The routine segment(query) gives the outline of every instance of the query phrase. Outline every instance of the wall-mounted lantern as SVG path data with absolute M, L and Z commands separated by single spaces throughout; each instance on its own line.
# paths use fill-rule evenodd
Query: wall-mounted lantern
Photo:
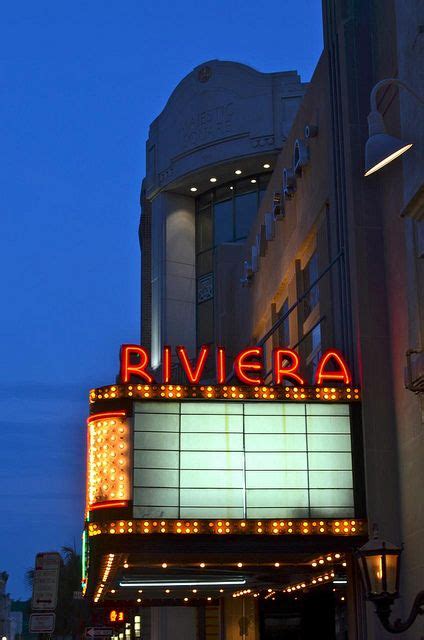
M 366 599 L 374 603 L 376 612 L 384 628 L 391 633 L 401 633 L 407 630 L 413 623 L 418 615 L 424 614 L 424 591 L 419 592 L 414 601 L 410 615 L 404 622 L 398 619 L 391 624 L 390 620 L 391 610 L 395 599 L 399 598 L 400 559 L 402 548 L 378 538 L 378 534 L 375 529 L 374 537 L 356 552 L 366 592 Z

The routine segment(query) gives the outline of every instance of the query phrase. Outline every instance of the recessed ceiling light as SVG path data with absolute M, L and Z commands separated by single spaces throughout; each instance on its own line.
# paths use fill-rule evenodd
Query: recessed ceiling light
M 253 184 L 257 182 L 257 180 L 255 179 L 251 179 L 251 183 Z
M 143 592 L 141 588 L 140 590 L 139 588 L 138 593 L 142 593 Z
M 193 593 L 197 593 L 197 589 L 193 589 L 192 591 Z
M 243 566 L 243 565 L 240 561 L 238 564 L 237 562 L 237 567 L 242 568 Z
M 210 180 L 210 182 L 215 183 L 217 180 L 217 178 L 215 177 L 211 177 Z
M 232 185 L 229 187 L 231 191 L 232 189 L 233 191 L 234 187 Z
M 185 601 L 187 602 L 188 601 L 188 597 L 185 597 L 184 600 Z
M 190 189 L 191 192 L 196 192 L 197 190 L 198 189 L 194 186 L 193 185 Z
M 211 597 L 207 597 L 207 600 L 210 601 L 211 601 L 212 598 Z
M 170 593 L 170 589 L 166 589 L 165 592 L 169 594 Z
M 205 563 L 203 561 L 201 564 L 200 562 L 200 567 L 203 568 L 205 567 Z
M 113 594 L 117 591 L 115 589 L 111 589 L 110 593 L 111 592 Z
M 236 171 L 235 169 L 235 174 L 238 175 L 239 175 L 243 172 L 239 169 L 237 169 Z
M 165 563 L 162 563 L 162 568 L 165 568 L 163 569 L 167 568 L 168 564 L 167 566 L 167 563 L 163 562 Z
M 273 565 L 277 568 L 281 565 L 279 564 L 281 563 L 277 562 Z
M 137 598 L 137 602 L 140 603 L 141 602 L 141 598 Z
M 265 163 L 263 166 L 264 169 L 268 169 L 270 168 L 270 164 L 269 163 Z

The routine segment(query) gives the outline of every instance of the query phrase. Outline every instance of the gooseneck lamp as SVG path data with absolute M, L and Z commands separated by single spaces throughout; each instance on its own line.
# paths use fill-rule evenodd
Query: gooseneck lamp
M 418 592 L 409 615 L 405 622 L 398 619 L 391 624 L 390 620 L 391 610 L 395 599 L 399 598 L 400 559 L 402 548 L 378 538 L 378 533 L 375 527 L 373 538 L 356 552 L 366 593 L 366 599 L 374 603 L 376 612 L 384 628 L 391 633 L 401 633 L 407 630 L 413 623 L 418 615 L 424 614 L 424 591 Z
M 369 137 L 366 143 L 365 152 L 365 176 L 371 175 L 407 151 L 412 147 L 413 143 L 404 141 L 387 133 L 383 118 L 377 107 L 377 95 L 380 89 L 385 86 L 391 84 L 395 84 L 407 90 L 422 104 L 424 104 L 424 99 L 403 81 L 396 78 L 388 78 L 380 81 L 372 88 L 370 96 L 370 106 L 371 110 L 368 116 Z

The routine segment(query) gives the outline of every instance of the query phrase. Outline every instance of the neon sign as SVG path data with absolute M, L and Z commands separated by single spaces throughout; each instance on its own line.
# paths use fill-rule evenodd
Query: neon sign
M 150 360 L 148 350 L 141 345 L 125 344 L 121 346 L 120 357 L 120 379 L 124 384 L 135 378 L 149 384 L 156 382 L 152 374 L 148 369 Z M 242 384 L 253 386 L 264 384 L 264 360 L 262 347 L 250 347 L 238 353 L 234 359 L 233 368 L 235 375 Z M 324 352 L 318 364 L 312 384 L 317 385 L 336 383 L 350 384 L 352 380 L 351 373 L 343 355 L 335 349 L 331 349 Z M 273 384 L 280 385 L 290 383 L 300 385 L 306 384 L 300 372 L 301 363 L 298 354 L 290 349 L 277 347 L 273 350 L 272 355 Z M 199 351 L 197 358 L 194 362 L 189 358 L 186 348 L 182 346 L 176 346 L 176 360 L 181 367 L 189 383 L 196 386 L 200 383 L 207 361 L 210 356 L 210 347 L 204 344 Z M 224 347 L 217 347 L 215 355 L 215 370 L 217 384 L 225 384 L 228 374 L 226 364 L 226 355 Z M 171 382 L 172 366 L 172 348 L 167 345 L 163 349 L 161 376 L 160 382 L 167 384 Z

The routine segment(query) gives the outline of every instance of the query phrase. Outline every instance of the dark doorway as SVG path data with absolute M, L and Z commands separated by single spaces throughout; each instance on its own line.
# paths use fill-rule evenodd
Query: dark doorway
M 274 600 L 270 599 L 262 602 L 260 608 L 261 640 L 309 640 L 313 638 L 324 638 L 328 640 L 338 640 L 347 636 L 340 632 L 340 603 L 337 604 L 337 617 L 336 613 L 336 597 L 331 589 L 317 588 L 305 593 L 300 593 L 296 596 L 286 596 L 278 597 Z

